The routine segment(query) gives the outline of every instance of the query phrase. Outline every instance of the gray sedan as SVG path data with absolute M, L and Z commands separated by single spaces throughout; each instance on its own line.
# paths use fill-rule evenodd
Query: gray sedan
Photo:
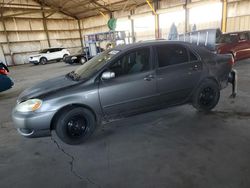
M 38 84 L 33 87 L 26 90 L 19 96 L 17 104 L 13 111 L 12 115 L 15 126 L 20 134 L 27 137 L 49 136 L 53 129 L 62 141 L 69 144 L 79 144 L 85 141 L 94 131 L 101 122 L 117 118 L 125 117 L 140 113 L 176 105 L 191 104 L 199 111 L 208 111 L 214 108 L 218 103 L 220 96 L 220 90 L 226 87 L 229 82 L 233 83 L 233 95 L 235 95 L 236 72 L 232 68 L 234 62 L 231 55 L 217 55 L 203 48 L 182 42 L 154 41 L 149 42 L 142 42 L 129 45 L 120 46 L 103 52 L 72 72 L 46 81 Z

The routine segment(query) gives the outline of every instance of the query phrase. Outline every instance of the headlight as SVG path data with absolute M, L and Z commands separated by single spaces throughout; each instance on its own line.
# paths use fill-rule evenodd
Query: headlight
M 42 105 L 42 100 L 36 99 L 32 99 L 28 100 L 17 105 L 16 110 L 20 112 L 29 112 L 38 110 Z
M 70 59 L 74 60 L 77 59 L 77 58 L 78 57 L 74 56 Z

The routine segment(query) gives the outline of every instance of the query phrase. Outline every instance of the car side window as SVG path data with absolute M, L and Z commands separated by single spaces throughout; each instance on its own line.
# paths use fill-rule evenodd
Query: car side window
M 126 75 L 140 73 L 146 71 L 150 69 L 150 49 L 148 48 L 144 48 L 140 49 L 130 52 L 119 59 L 113 64 L 111 66 L 109 69 L 114 72 L 116 77 L 118 77 Z
M 51 53 L 55 52 L 55 49 L 49 49 L 48 51 Z
M 180 64 L 183 63 L 188 62 L 188 54 L 186 48 L 180 45 L 172 45 L 168 44 L 170 45 L 165 45 L 157 46 L 156 48 L 158 59 L 158 63 L 159 67 L 164 67 L 172 65 Z

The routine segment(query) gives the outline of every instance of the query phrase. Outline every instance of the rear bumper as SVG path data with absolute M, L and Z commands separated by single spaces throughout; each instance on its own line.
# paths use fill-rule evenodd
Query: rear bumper
M 232 93 L 230 97 L 235 98 L 237 93 L 237 81 L 238 83 L 237 79 L 238 81 L 237 75 L 237 71 L 235 69 L 231 69 L 233 70 L 229 73 L 228 82 L 232 84 Z

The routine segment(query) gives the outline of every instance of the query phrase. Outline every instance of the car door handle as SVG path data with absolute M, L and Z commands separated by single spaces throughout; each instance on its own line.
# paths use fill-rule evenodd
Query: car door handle
M 144 79 L 146 81 L 152 81 L 150 80 L 154 79 L 154 75 L 150 74 L 151 75 L 147 75 Z
M 190 70 L 197 71 L 199 69 L 198 65 L 194 65 L 194 66 L 190 68 Z

